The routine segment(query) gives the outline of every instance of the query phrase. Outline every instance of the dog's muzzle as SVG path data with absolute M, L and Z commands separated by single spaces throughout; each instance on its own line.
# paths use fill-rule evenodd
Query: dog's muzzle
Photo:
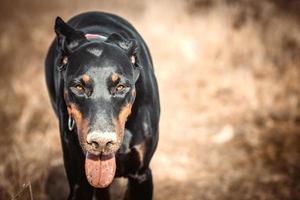
M 93 150 L 89 153 L 99 154 L 98 155 L 101 153 L 104 154 L 108 154 L 112 153 L 118 149 L 118 147 L 117 136 L 115 132 L 105 132 L 96 131 L 89 133 L 87 136 L 87 144 L 89 145 L 89 149 L 86 150 Z

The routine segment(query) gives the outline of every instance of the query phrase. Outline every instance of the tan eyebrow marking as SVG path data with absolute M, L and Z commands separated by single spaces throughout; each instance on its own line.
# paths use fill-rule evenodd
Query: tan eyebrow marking
M 89 75 L 85 74 L 82 76 L 82 80 L 86 83 L 89 83 L 90 82 L 90 78 Z
M 82 116 L 82 114 L 78 108 L 74 103 L 68 103 L 67 108 L 68 114 L 72 116 L 72 117 L 75 121 L 78 133 L 79 141 L 81 145 L 84 145 L 86 140 L 89 127 L 90 121 Z
M 114 82 L 116 82 L 118 80 L 119 76 L 115 73 L 114 72 L 111 76 L 111 80 Z

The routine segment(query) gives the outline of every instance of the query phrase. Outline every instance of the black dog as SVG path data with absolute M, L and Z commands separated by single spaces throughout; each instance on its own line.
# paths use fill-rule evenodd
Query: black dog
M 55 23 L 55 31 L 57 35 L 48 52 L 46 59 L 46 79 L 52 105 L 59 120 L 62 147 L 65 167 L 70 187 L 69 199 L 82 199 L 87 200 L 96 197 L 96 199 L 109 199 L 108 188 L 114 177 L 128 177 L 128 186 L 126 194 L 126 199 L 136 199 L 140 200 L 151 199 L 153 190 L 152 176 L 149 164 L 158 143 L 158 130 L 160 110 L 158 89 L 153 69 L 153 65 L 149 51 L 145 43 L 133 26 L 120 17 L 110 14 L 98 12 L 90 12 L 75 16 L 66 23 L 58 16 Z

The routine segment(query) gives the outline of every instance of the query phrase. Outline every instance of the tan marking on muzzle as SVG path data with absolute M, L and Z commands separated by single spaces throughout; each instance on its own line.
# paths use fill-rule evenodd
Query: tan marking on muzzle
M 89 127 L 89 120 L 82 117 L 82 113 L 78 110 L 77 106 L 73 103 L 69 103 L 67 107 L 68 113 L 75 121 L 77 129 L 79 141 L 82 146 L 84 146 L 86 140 Z
M 115 123 L 115 128 L 117 135 L 118 139 L 119 137 L 119 142 L 120 140 L 121 142 L 124 135 L 125 124 L 129 115 L 131 114 L 132 104 L 127 104 L 122 108 L 120 114 L 119 112 L 118 118 L 113 120 L 114 125 Z

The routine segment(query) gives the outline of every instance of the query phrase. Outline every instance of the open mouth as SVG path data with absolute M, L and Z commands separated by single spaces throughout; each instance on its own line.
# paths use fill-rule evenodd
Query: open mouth
M 85 170 L 88 182 L 94 187 L 99 188 L 104 188 L 108 186 L 113 181 L 115 174 L 116 169 L 116 165 L 115 154 L 113 153 L 106 155 L 103 154 L 97 155 L 88 152 L 86 153 L 85 166 Z

